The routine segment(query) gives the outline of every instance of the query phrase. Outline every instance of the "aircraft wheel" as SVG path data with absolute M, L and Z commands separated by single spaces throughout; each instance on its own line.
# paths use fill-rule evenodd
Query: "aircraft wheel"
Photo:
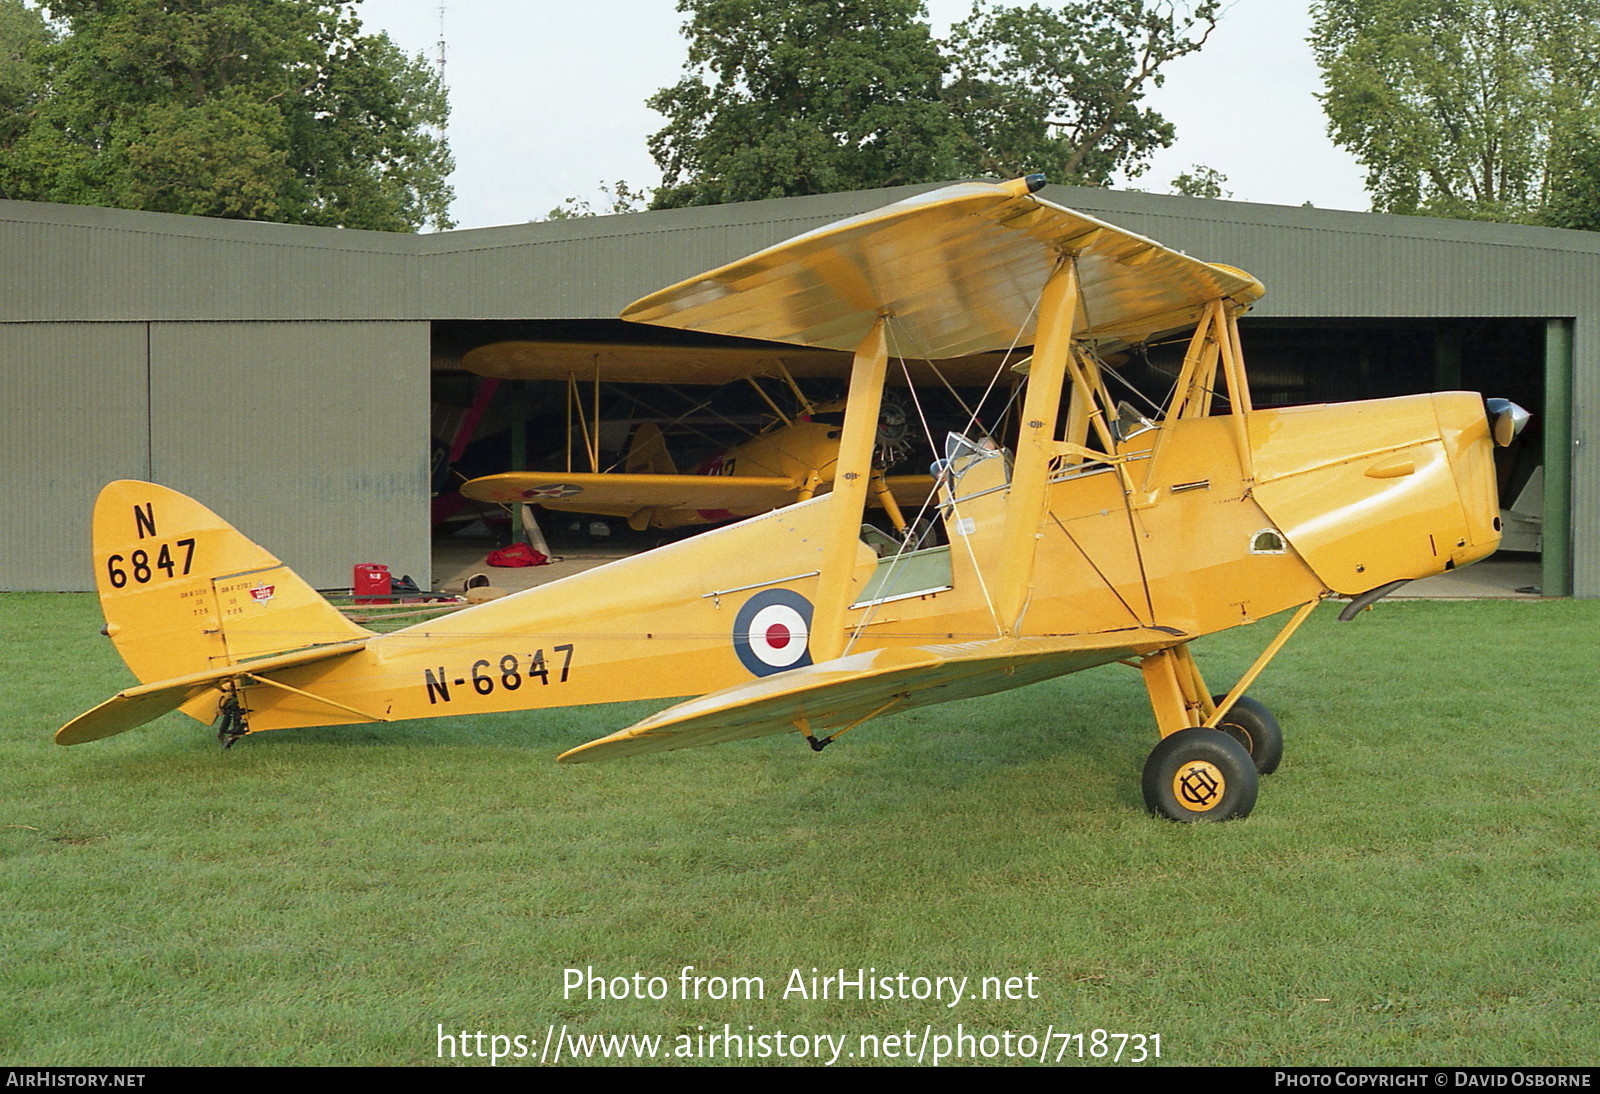
M 1147 809 L 1154 814 L 1179 822 L 1219 821 L 1248 816 L 1255 802 L 1259 785 L 1256 767 L 1245 747 L 1228 734 L 1217 730 L 1193 727 L 1170 734 L 1155 746 L 1145 764 L 1141 785 Z
M 1257 772 L 1262 775 L 1272 774 L 1278 767 L 1283 755 L 1283 735 L 1279 723 L 1265 706 L 1247 696 L 1242 696 L 1229 711 L 1217 728 L 1244 745 L 1254 761 Z M 1220 703 L 1226 696 L 1213 696 L 1213 703 Z

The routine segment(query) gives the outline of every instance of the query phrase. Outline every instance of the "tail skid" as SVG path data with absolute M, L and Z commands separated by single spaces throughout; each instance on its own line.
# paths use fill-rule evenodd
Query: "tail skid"
M 287 566 L 193 499 L 152 483 L 123 480 L 106 485 L 97 499 L 93 521 L 93 556 L 106 633 L 140 682 L 69 723 L 55 734 L 59 744 L 75 744 L 121 733 L 178 708 L 201 721 L 210 721 L 239 681 L 248 678 L 272 684 L 264 674 L 349 654 L 364 647 L 373 634 L 346 619 Z

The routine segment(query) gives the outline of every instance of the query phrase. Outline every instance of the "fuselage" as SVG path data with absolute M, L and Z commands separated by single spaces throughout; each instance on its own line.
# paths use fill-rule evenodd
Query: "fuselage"
M 1002 544 L 1010 477 L 1006 452 L 976 450 L 952 461 L 942 492 L 946 545 L 883 560 L 862 544 L 855 560 L 845 651 L 1014 636 L 1096 635 L 1107 661 L 1161 647 L 1152 628 L 1176 642 L 1251 622 L 1331 593 L 1352 596 L 1390 582 L 1444 572 L 1492 552 L 1499 539 L 1489 429 L 1478 395 L 1446 393 L 1356 403 L 1249 411 L 1241 429 L 1229 414 L 1163 421 L 1120 442 L 1108 459 L 1064 458 L 1052 466 L 1024 610 L 1012 620 L 998 614 L 993 594 L 1009 555 Z M 699 694 L 809 663 L 810 627 L 833 495 L 825 495 L 378 639 L 349 659 L 288 670 L 278 680 L 385 720 Z M 280 688 L 247 687 L 252 730 L 364 720 Z

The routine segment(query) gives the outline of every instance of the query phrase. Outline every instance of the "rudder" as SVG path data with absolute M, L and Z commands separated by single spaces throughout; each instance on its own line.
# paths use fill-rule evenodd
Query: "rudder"
M 624 462 L 624 472 L 631 474 L 653 474 L 670 475 L 677 474 L 678 470 L 666 446 L 665 438 L 660 427 L 653 422 L 645 421 L 635 428 Z

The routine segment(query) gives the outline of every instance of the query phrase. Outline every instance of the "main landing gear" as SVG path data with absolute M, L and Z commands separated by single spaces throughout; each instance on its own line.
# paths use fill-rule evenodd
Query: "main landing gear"
M 1228 695 L 1210 695 L 1185 643 L 1143 657 L 1139 663 L 1163 738 L 1146 760 L 1141 783 L 1146 808 L 1152 813 L 1179 822 L 1216 821 L 1247 817 L 1256 802 L 1259 776 L 1275 772 L 1283 755 L 1283 735 L 1277 720 L 1264 705 L 1242 694 L 1224 709 Z M 1302 609 L 1242 680 L 1246 687 L 1293 627 L 1310 611 Z
M 1283 737 L 1277 721 L 1263 704 L 1242 696 L 1214 727 L 1192 726 L 1169 734 L 1160 741 L 1145 762 L 1141 788 L 1147 809 L 1157 815 L 1181 822 L 1225 820 L 1247 816 L 1256 801 L 1259 776 L 1273 773 L 1282 759 Z M 1217 696 L 1212 701 L 1217 704 L 1225 697 Z

